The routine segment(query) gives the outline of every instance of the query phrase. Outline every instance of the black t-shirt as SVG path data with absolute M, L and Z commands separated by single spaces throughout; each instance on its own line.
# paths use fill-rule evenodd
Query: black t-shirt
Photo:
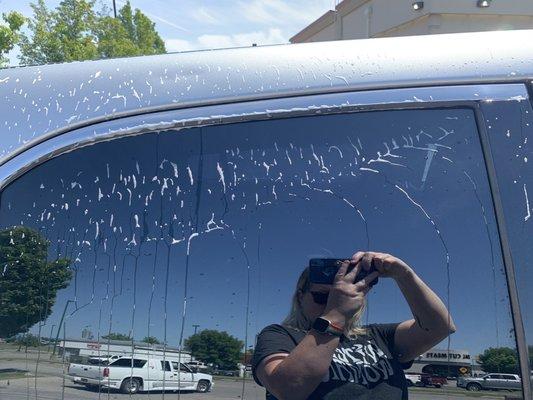
M 362 399 L 401 400 L 408 399 L 407 385 L 403 370 L 409 368 L 413 362 L 401 363 L 397 360 L 394 339 L 395 330 L 398 324 L 373 324 L 366 327 L 367 334 L 352 338 L 343 337 L 334 353 L 329 370 L 321 382 L 308 398 L 312 400 L 319 399 L 340 400 L 344 399 L 357 400 Z M 307 333 L 291 328 L 275 324 L 265 327 L 258 336 L 252 362 L 253 379 L 262 386 L 256 375 L 256 368 L 263 359 L 269 355 L 277 353 L 290 353 L 304 337 Z M 266 400 L 276 400 L 274 396 L 267 391 Z

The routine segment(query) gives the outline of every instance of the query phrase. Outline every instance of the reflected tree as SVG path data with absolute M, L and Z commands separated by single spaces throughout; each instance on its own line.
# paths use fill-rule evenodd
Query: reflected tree
M 150 344 L 161 344 L 161 343 L 156 337 L 152 336 L 146 336 L 142 341 L 142 342 Z
M 125 334 L 119 333 L 115 333 L 113 332 L 109 334 L 102 336 L 103 339 L 110 340 L 114 340 L 131 341 L 132 339 L 131 337 Z
M 185 340 L 185 348 L 189 351 L 193 357 L 206 363 L 215 365 L 222 369 L 235 369 L 240 359 L 243 342 L 223 331 L 211 330 L 204 330 L 191 336 Z
M 515 374 L 519 372 L 518 357 L 516 350 L 508 347 L 501 347 L 497 348 L 490 348 L 485 350 L 484 353 L 478 357 L 484 371 L 489 372 L 511 373 Z
M 59 258 L 53 261 L 48 261 L 48 248 L 50 244 L 40 233 L 33 229 L 21 226 L 11 228 L 0 231 L 0 266 L 1 270 L 0 281 L 0 337 L 8 337 L 25 332 L 34 324 L 45 320 L 50 313 L 59 290 L 67 287 L 72 275 L 70 268 L 71 260 L 64 258 Z

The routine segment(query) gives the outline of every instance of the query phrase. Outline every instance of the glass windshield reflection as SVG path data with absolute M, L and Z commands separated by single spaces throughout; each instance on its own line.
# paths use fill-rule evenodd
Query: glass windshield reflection
M 167 390 L 198 390 L 201 372 L 216 377 L 234 375 L 243 378 L 230 385 L 216 383 L 211 394 L 215 399 L 217 390 L 252 399 L 265 397 L 264 390 L 250 379 L 249 365 L 258 332 L 269 324 L 281 322 L 287 314 L 297 278 L 312 257 L 348 257 L 360 250 L 384 251 L 406 260 L 444 301 L 458 328 L 454 335 L 418 359 L 406 373 L 438 375 L 450 379 L 444 390 L 466 391 L 455 387 L 455 378 L 495 372 L 518 373 L 481 362 L 480 356 L 493 347 L 516 354 L 498 237 L 473 111 L 466 109 L 437 109 L 371 112 L 243 123 L 147 134 L 97 144 L 62 155 L 27 173 L 3 191 L 1 201 L 2 286 L 5 290 L 1 337 L 9 341 L 2 364 L 23 376 L 3 391 L 9 396 L 24 392 L 33 396 L 54 390 L 63 398 L 91 398 L 125 389 L 144 390 L 144 381 L 131 381 L 137 368 L 157 376 L 153 389 L 163 398 Z M 382 279 L 371 292 L 362 323 L 403 321 L 412 317 L 400 291 L 390 280 Z M 90 379 L 104 378 L 104 369 L 123 363 L 131 378 L 109 388 Z M 93 376 L 76 371 L 76 365 L 93 365 Z M 180 363 L 187 364 L 192 371 L 177 373 Z M 5 361 L 15 354 L 16 361 Z

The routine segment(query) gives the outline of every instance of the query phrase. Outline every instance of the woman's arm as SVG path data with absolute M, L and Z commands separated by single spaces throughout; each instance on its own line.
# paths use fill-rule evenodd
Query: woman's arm
M 289 355 L 285 354 L 274 354 L 265 358 L 257 367 L 256 374 L 259 380 L 267 390 L 280 400 L 305 399 L 316 389 L 329 369 L 333 354 L 339 343 L 339 338 L 331 335 L 310 331 Z
M 455 325 L 451 316 L 443 303 L 440 299 L 422 280 L 411 268 L 399 277 L 395 279 L 407 302 L 415 319 L 402 322 L 397 328 L 395 335 L 395 343 L 398 353 L 399 361 L 410 361 L 422 354 L 456 331 Z
M 395 280 L 403 294 L 410 308 L 414 318 L 400 323 L 396 330 L 395 337 L 395 345 L 399 361 L 404 362 L 410 361 L 417 357 L 437 344 L 456 330 L 453 320 L 444 304 L 440 299 L 405 262 L 389 254 L 368 252 L 362 259 L 363 268 L 370 270 L 373 265 L 383 277 L 390 277 Z

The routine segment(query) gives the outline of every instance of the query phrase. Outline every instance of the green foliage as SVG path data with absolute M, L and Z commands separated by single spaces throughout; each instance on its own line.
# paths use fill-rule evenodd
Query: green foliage
M 25 19 L 23 15 L 17 12 L 11 12 L 7 14 L 5 13 L 1 16 L 7 25 L 0 24 L 0 66 L 4 65 L 9 61 L 5 56 L 8 52 L 12 50 L 14 46 L 19 40 L 19 31 L 25 21 Z
M 110 334 L 102 336 L 102 339 L 129 341 L 130 341 L 133 339 L 129 336 L 121 333 L 112 333 L 114 332 L 110 333 Z
M 189 337 L 185 342 L 185 347 L 195 359 L 201 360 L 206 363 L 211 363 L 217 366 L 221 369 L 235 369 L 241 357 L 241 349 L 244 343 L 226 332 L 222 332 L 215 330 L 204 330 Z
M 508 347 L 500 347 L 498 348 L 490 348 L 485 350 L 484 353 L 479 356 L 480 363 L 484 371 L 491 373 L 513 373 L 515 374 L 519 372 L 519 365 L 518 356 L 516 350 Z
M 22 33 L 20 46 L 21 52 L 20 60 L 24 64 L 42 64 L 81 60 L 96 59 L 98 55 L 95 37 L 92 31 L 96 16 L 92 9 L 95 1 L 75 0 L 63 0 L 55 11 L 50 11 L 43 0 L 38 0 L 37 4 L 31 4 L 33 11 L 33 17 L 28 20 L 28 26 L 31 36 Z
M 48 261 L 48 252 L 49 242 L 38 232 L 30 228 L 20 226 L 0 231 L 0 270 L 3 271 L 0 276 L 0 337 L 9 337 L 28 330 L 35 323 L 45 320 L 50 313 L 58 291 L 67 286 L 72 276 L 72 272 L 69 268 L 71 261 L 67 259 L 58 259 L 54 261 Z
M 166 52 L 163 40 L 161 38 L 155 30 L 155 24 L 145 15 L 138 9 L 136 8 L 133 21 L 135 29 L 133 39 L 140 50 L 140 54 L 147 55 L 160 54 Z M 128 1 L 127 5 L 129 5 Z
M 163 41 L 155 29 L 155 25 L 147 16 L 137 9 L 133 12 L 129 1 L 120 9 L 116 19 L 109 16 L 109 10 L 105 7 L 99 12 L 94 11 L 95 0 L 63 0 L 56 9 L 52 11 L 47 9 L 44 0 L 38 0 L 36 4 L 31 4 L 33 11 L 33 17 L 29 19 L 28 24 L 30 35 L 22 34 L 20 42 L 21 54 L 20 60 L 24 64 L 42 64 L 59 62 L 78 61 L 117 57 L 158 54 L 167 52 Z
M 96 35 L 98 39 L 98 48 L 100 57 L 105 58 L 109 58 L 131 56 L 135 56 L 140 54 L 139 50 L 135 43 L 130 38 L 125 28 L 119 20 L 108 16 L 103 16 L 95 27 Z
M 26 335 L 21 335 L 17 336 L 13 342 L 19 345 L 19 346 L 32 347 L 39 347 L 41 343 L 40 342 L 38 336 L 31 334 L 24 334 Z
M 152 336 L 147 336 L 141 341 L 143 342 L 151 344 L 161 344 L 161 343 L 156 337 Z

